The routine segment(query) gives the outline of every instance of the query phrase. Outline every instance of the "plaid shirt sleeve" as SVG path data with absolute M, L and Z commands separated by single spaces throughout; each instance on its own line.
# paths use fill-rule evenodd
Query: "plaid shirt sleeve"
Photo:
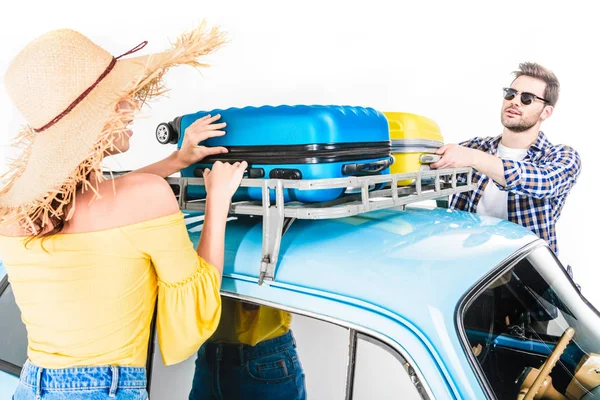
M 581 171 L 581 160 L 579 154 L 573 149 L 567 146 L 556 146 L 548 157 L 542 160 L 542 164 L 538 164 L 527 161 L 502 160 L 503 164 L 506 187 L 499 186 L 500 189 L 522 195 L 525 195 L 540 199 L 545 198 L 550 198 L 565 195 L 574 185 Z
M 483 143 L 485 142 L 486 138 L 476 137 L 475 138 L 462 142 L 459 143 L 460 146 L 462 146 L 474 149 L 479 149 L 481 148 Z

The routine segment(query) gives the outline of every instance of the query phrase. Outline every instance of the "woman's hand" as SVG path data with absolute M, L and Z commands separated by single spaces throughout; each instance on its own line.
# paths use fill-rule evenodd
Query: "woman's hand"
M 212 117 L 208 115 L 196 121 L 186 129 L 181 148 L 172 153 L 166 158 L 153 164 L 146 166 L 135 171 L 137 173 L 145 173 L 157 175 L 163 177 L 167 177 L 197 162 L 210 155 L 227 153 L 227 149 L 223 147 L 211 147 L 199 146 L 198 143 L 212 137 L 222 136 L 226 133 L 221 129 L 225 127 L 226 123 L 213 124 L 213 122 L 219 119 L 220 115 Z
M 204 141 L 209 138 L 223 136 L 226 132 L 220 129 L 225 127 L 227 123 L 214 123 L 222 116 L 218 114 L 214 116 L 208 115 L 197 120 L 188 127 L 185 131 L 181 148 L 176 153 L 177 159 L 182 169 L 200 161 L 208 156 L 226 153 L 228 150 L 224 147 L 208 147 L 199 145 L 199 143 Z
M 247 162 L 237 162 L 233 164 L 225 163 L 218 161 L 213 164 L 212 170 L 206 169 L 203 171 L 204 183 L 207 193 L 207 203 L 209 199 L 213 201 L 226 203 L 227 205 L 238 188 L 245 171 L 248 166 Z
M 211 264 L 222 274 L 224 262 L 224 248 L 226 224 L 232 196 L 238 188 L 244 172 L 248 165 L 245 161 L 231 164 L 218 161 L 213 164 L 212 170 L 207 169 L 203 170 L 204 184 L 207 192 L 205 217 L 201 237 L 197 249 L 198 255 Z
M 207 192 L 205 217 L 201 237 L 197 249 L 198 255 L 211 264 L 222 274 L 224 262 L 224 248 L 226 224 L 232 196 L 238 188 L 244 172 L 248 165 L 245 161 L 232 164 L 216 161 L 211 170 L 205 169 L 203 174 L 205 187 Z

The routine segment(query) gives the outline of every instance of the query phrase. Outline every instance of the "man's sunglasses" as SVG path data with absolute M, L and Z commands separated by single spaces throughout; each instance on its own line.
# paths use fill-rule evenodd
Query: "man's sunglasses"
M 550 104 L 547 100 L 536 95 L 528 92 L 521 92 L 520 95 L 521 103 L 524 105 L 529 105 L 536 99 L 537 99 L 547 104 Z M 509 101 L 514 99 L 520 92 L 512 88 L 503 88 L 504 95 L 504 99 Z

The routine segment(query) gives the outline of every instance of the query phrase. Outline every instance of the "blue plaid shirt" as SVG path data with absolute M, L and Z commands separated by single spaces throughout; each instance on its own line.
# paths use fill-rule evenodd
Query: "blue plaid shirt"
M 523 161 L 503 160 L 504 174 L 507 186 L 503 187 L 494 182 L 500 190 L 508 191 L 507 211 L 509 221 L 519 224 L 529 229 L 548 242 L 551 248 L 558 254 L 558 249 L 555 229 L 555 225 L 559 218 L 567 196 L 577 179 L 581 171 L 581 162 L 579 154 L 573 149 L 564 145 L 555 146 L 550 143 L 544 134 L 540 132 L 537 139 L 530 147 Z M 473 183 L 477 186 L 473 191 L 462 193 L 452 196 L 450 208 L 471 212 L 475 213 L 479 202 L 489 180 L 487 176 L 475 171 L 473 175 Z M 460 145 L 495 155 L 502 135 L 496 137 L 476 138 L 459 144 Z

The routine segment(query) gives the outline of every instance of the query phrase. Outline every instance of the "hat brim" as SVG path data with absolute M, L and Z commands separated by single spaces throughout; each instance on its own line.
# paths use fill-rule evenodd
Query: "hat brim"
M 28 159 L 20 176 L 14 183 L 8 192 L 2 196 L 2 204 L 8 207 L 16 207 L 24 203 L 30 203 L 39 198 L 40 193 L 49 193 L 68 179 L 82 162 L 93 157 L 98 150 L 95 146 L 102 141 L 110 141 L 109 137 L 103 137 L 104 127 L 116 116 L 116 106 L 122 99 L 132 94 L 132 88 L 138 80 L 143 78 L 142 74 L 147 70 L 149 56 L 118 60 L 113 69 L 81 102 L 59 121 L 41 134 L 36 134 L 30 145 Z M 109 136 L 113 136 L 116 132 L 105 132 Z
M 98 178 L 102 179 L 101 162 L 125 128 L 119 121 L 133 118 L 133 114 L 137 109 L 131 110 L 131 118 L 117 112 L 116 107 L 120 101 L 135 98 L 151 98 L 162 93 L 162 76 L 171 67 L 182 63 L 196 67 L 207 66 L 198 62 L 198 58 L 212 52 L 224 43 L 224 36 L 216 27 L 205 33 L 203 23 L 199 28 L 180 37 L 171 50 L 161 53 L 118 60 L 112 70 L 91 90 L 87 96 L 59 121 L 38 135 L 28 127 L 21 134 L 25 144 L 21 157 L 14 162 L 4 180 L 5 185 L 0 192 L 0 221 L 15 220 L 26 226 L 33 232 L 47 224 L 49 215 L 62 216 L 74 198 L 77 187 L 82 186 L 84 190 L 95 185 L 86 180 L 91 172 L 97 172 Z M 75 208 L 71 207 L 71 213 L 64 217 L 69 218 Z

